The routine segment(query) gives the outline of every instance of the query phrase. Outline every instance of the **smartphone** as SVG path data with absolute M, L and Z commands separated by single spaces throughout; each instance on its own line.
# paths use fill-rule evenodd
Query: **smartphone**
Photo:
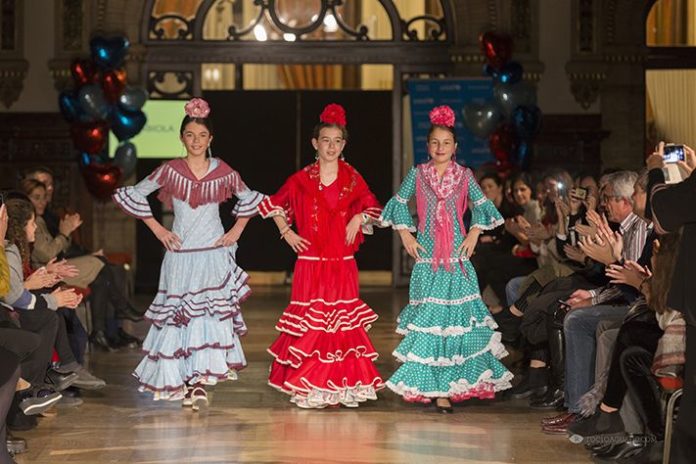
M 679 161 L 685 161 L 685 153 L 683 145 L 673 144 L 667 144 L 664 146 L 663 157 L 665 163 L 676 163 Z
M 574 199 L 582 201 L 586 200 L 587 197 L 589 192 L 588 189 L 581 187 L 575 187 L 570 190 L 570 197 Z
M 570 308 L 570 305 L 565 301 L 561 299 L 557 300 L 557 304 L 558 303 L 560 308 L 563 309 Z
M 570 241 L 571 246 L 576 247 L 578 243 L 578 234 L 575 228 L 571 227 L 570 229 L 569 227 L 568 233 Z

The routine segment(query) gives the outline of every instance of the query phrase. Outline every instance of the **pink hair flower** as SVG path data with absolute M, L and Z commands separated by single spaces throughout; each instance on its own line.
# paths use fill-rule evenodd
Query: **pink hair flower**
M 453 128 L 455 125 L 455 114 L 451 107 L 444 105 L 433 108 L 429 114 L 431 124 Z
M 206 118 L 210 112 L 210 108 L 208 103 L 204 99 L 200 98 L 194 98 L 185 104 L 185 112 L 189 117 L 194 118 Z
M 322 123 L 341 126 L 344 127 L 346 126 L 346 114 L 345 110 L 342 106 L 338 104 L 333 103 L 326 106 L 322 112 L 319 119 Z

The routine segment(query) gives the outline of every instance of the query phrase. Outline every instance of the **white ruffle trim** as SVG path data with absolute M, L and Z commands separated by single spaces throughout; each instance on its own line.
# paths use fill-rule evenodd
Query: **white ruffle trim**
M 395 332 L 403 336 L 408 335 L 411 331 L 415 332 L 426 333 L 445 337 L 448 336 L 460 336 L 470 332 L 476 328 L 487 327 L 493 330 L 497 329 L 498 326 L 494 319 L 490 316 L 486 316 L 482 322 L 478 323 L 477 319 L 472 317 L 469 326 L 454 326 L 444 327 L 440 326 L 424 327 L 419 327 L 413 324 L 407 324 L 406 329 L 397 328 Z
M 400 396 L 438 398 L 453 397 L 466 394 L 487 385 L 493 386 L 493 391 L 496 392 L 506 390 L 512 387 L 511 382 L 514 376 L 511 372 L 507 371 L 505 375 L 498 379 L 492 379 L 493 371 L 489 369 L 484 371 L 477 381 L 472 384 L 464 379 L 450 383 L 450 389 L 447 391 L 436 391 L 422 392 L 419 388 L 406 386 L 402 381 L 397 384 L 387 381 L 385 385 Z
M 342 387 L 329 384 L 332 390 L 319 388 L 312 385 L 303 377 L 302 382 L 310 388 L 305 389 L 281 387 L 269 382 L 269 385 L 291 396 L 289 401 L 301 408 L 310 409 L 320 409 L 341 404 L 347 407 L 358 407 L 360 403 L 370 400 L 377 400 L 377 390 L 384 388 L 380 378 L 375 378 L 372 385 L 363 385 L 359 384 L 354 386 Z M 378 381 L 380 386 L 376 388 L 373 384 Z
M 395 350 L 392 354 L 399 361 L 403 363 L 408 362 L 414 362 L 421 364 L 440 367 L 461 365 L 472 359 L 489 352 L 498 359 L 502 359 L 509 354 L 501 342 L 502 333 L 494 332 L 485 348 L 468 356 L 455 355 L 451 358 L 439 357 L 438 358 L 432 357 L 422 358 L 410 352 L 405 356 Z
M 414 306 L 425 303 L 433 303 L 437 304 L 450 306 L 454 305 L 458 305 L 477 300 L 481 298 L 480 294 L 472 294 L 463 298 L 448 300 L 450 299 L 444 299 L 432 297 L 428 297 L 418 300 L 409 300 L 409 305 Z

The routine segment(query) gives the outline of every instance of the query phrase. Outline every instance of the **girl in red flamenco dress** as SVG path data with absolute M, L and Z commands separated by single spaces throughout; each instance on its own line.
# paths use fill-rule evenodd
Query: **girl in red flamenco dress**
M 341 158 L 347 137 L 345 111 L 340 105 L 332 104 L 325 108 L 314 131 L 312 143 L 317 152 L 315 162 L 289 177 L 277 193 L 264 199 L 258 207 L 263 218 L 273 217 L 281 236 L 298 255 L 294 271 L 290 303 L 275 326 L 280 335 L 268 350 L 274 358 L 270 371 L 269 385 L 290 395 L 290 401 L 303 408 L 321 408 L 340 405 L 355 407 L 367 400 L 377 400 L 376 392 L 385 386 L 373 363 L 378 355 L 367 335 L 368 328 L 377 318 L 376 313 L 359 298 L 358 272 L 354 256 L 364 238 L 363 234 L 371 234 L 373 225 L 378 223 L 382 208 L 360 174 Z

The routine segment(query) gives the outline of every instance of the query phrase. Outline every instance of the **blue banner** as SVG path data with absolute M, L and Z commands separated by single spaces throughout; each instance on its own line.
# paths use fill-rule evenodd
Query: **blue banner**
M 429 113 L 435 106 L 448 105 L 454 110 L 456 117 L 455 130 L 458 142 L 457 161 L 472 168 L 476 168 L 482 164 L 495 161 L 488 145 L 488 139 L 481 139 L 472 134 L 464 125 L 462 111 L 465 105 L 473 102 L 482 103 L 489 101 L 493 98 L 493 86 L 492 79 L 486 78 L 459 78 L 455 79 L 411 79 L 407 81 L 407 87 L 410 99 L 412 126 L 412 134 L 414 157 L 414 163 L 419 164 L 429 160 L 427 149 L 427 133 L 430 127 Z

